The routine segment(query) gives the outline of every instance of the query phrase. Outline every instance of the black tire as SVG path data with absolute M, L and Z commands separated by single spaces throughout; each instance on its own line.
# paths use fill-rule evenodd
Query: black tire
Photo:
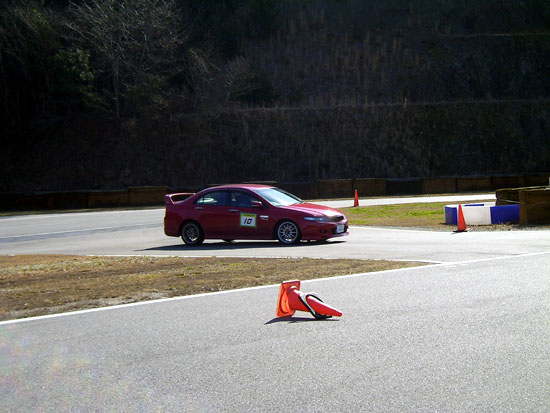
M 275 232 L 276 237 L 278 241 L 286 245 L 295 244 L 299 242 L 301 237 L 300 231 L 297 225 L 293 222 L 289 220 L 282 220 L 277 226 Z
M 200 245 L 204 240 L 204 234 L 202 229 L 199 224 L 193 221 L 188 221 L 183 224 L 180 231 L 180 235 L 183 242 L 187 245 L 193 246 Z

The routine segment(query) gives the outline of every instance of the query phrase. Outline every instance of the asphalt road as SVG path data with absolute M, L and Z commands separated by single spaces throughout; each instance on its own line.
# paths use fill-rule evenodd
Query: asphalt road
M 274 243 L 236 243 L 230 247 L 213 241 L 199 248 L 189 248 L 159 233 L 158 210 L 143 211 L 137 228 L 134 212 L 55 215 L 0 219 L 0 253 L 92 253 L 176 255 L 347 256 L 353 257 L 428 260 L 435 264 L 423 267 L 303 282 L 302 291 L 313 292 L 344 313 L 342 317 L 318 322 L 304 312 L 288 319 L 273 319 L 278 286 L 186 297 L 0 324 L 0 411 L 306 411 L 350 411 L 549 412 L 550 404 L 550 231 L 471 232 L 463 233 L 352 228 L 351 236 L 324 244 L 308 243 L 295 247 L 280 247 Z
M 327 244 L 303 243 L 297 246 L 283 246 L 275 241 L 257 242 L 239 241 L 229 244 L 216 240 L 209 240 L 199 247 L 187 247 L 177 238 L 165 236 L 162 228 L 163 209 L 16 216 L 0 218 L 0 254 L 13 254 L 44 253 L 48 254 L 111 255 L 236 256 L 342 258 L 407 260 L 438 263 L 463 261 L 545 251 L 550 251 L 550 231 L 469 232 L 457 234 L 453 232 L 454 227 L 449 227 L 449 232 L 436 232 L 416 230 L 400 230 L 381 228 L 351 227 L 350 236 L 330 240 Z M 323 203 L 337 207 L 353 205 L 351 201 L 328 201 Z M 455 203 L 454 197 L 436 198 L 430 197 L 419 200 L 447 200 Z M 399 198 L 394 202 L 417 202 L 419 198 Z M 372 203 L 388 203 L 385 199 L 361 200 Z M 478 195 L 470 199 L 491 197 L 489 195 Z

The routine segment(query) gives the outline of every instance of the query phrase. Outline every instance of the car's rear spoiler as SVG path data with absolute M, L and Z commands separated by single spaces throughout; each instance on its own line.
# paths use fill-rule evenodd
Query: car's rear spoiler
M 194 195 L 194 193 L 173 193 L 171 194 L 166 194 L 164 195 L 165 205 L 173 205 L 175 201 L 176 202 L 181 201 L 187 198 L 192 195 Z

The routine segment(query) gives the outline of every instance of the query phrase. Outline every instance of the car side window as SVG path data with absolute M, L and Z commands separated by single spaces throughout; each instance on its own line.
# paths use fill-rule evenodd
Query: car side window
M 254 201 L 259 202 L 259 199 L 247 193 L 239 191 L 234 191 L 230 193 L 230 205 L 232 206 L 245 207 L 252 207 L 252 204 Z
M 207 206 L 227 206 L 227 191 L 214 191 L 205 194 L 201 197 L 195 202 L 196 205 Z

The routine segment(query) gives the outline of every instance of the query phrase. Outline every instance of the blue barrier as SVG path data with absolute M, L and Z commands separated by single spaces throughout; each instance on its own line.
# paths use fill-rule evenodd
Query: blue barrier
M 462 205 L 466 223 L 472 225 L 487 225 L 509 223 L 519 223 L 519 204 L 515 205 L 501 205 L 497 206 L 492 203 L 482 204 L 468 204 Z M 444 207 L 445 224 L 452 225 L 457 225 L 457 205 L 448 205 Z M 481 208 L 473 210 L 472 207 L 476 207 Z
M 492 224 L 511 223 L 515 223 L 519 222 L 519 204 L 515 205 L 504 205 L 491 207 L 490 211 Z

